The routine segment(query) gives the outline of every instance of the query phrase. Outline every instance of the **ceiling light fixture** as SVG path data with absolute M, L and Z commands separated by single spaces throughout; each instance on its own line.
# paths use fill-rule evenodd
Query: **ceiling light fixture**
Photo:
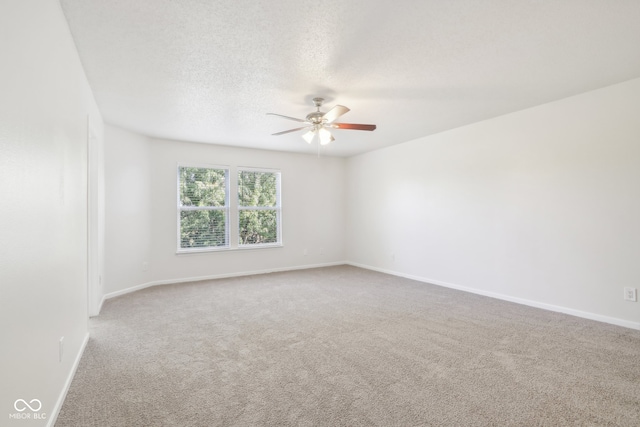
M 321 125 L 317 125 L 312 129 L 301 136 L 308 144 L 314 143 L 312 142 L 317 141 L 322 145 L 326 145 L 330 143 L 335 140 L 330 131 Z
M 309 129 L 302 137 L 308 144 L 312 144 L 315 140 L 320 145 L 327 145 L 336 140 L 327 128 L 374 131 L 377 125 L 365 124 L 339 123 L 333 122 L 338 118 L 350 110 L 346 107 L 340 105 L 336 105 L 326 113 L 322 113 L 320 109 L 325 99 L 317 97 L 312 100 L 317 110 L 307 115 L 305 119 L 301 119 L 274 113 L 266 113 L 269 115 L 273 115 L 305 124 L 304 126 L 276 133 L 272 135 L 281 135 L 302 130 Z
M 327 129 L 321 124 L 317 124 L 308 132 L 301 136 L 309 144 L 315 141 L 320 142 L 320 145 L 326 145 L 336 140 Z

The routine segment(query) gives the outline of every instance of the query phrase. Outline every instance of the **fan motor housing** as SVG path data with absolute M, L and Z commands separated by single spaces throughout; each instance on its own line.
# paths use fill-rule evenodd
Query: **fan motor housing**
M 323 122 L 323 119 L 324 113 L 317 111 L 318 112 L 313 112 L 307 115 L 306 118 L 307 121 L 314 124 L 319 124 Z

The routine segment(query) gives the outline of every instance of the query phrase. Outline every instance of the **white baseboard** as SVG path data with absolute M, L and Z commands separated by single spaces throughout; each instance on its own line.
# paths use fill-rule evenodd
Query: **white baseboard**
M 155 281 L 145 283 L 121 290 L 105 294 L 99 308 L 102 309 L 102 303 L 106 300 L 140 290 L 150 287 L 171 284 L 183 283 L 207 280 L 246 276 L 279 272 L 299 270 L 344 265 L 346 262 L 334 262 L 330 263 L 327 263 L 308 265 L 260 270 L 247 271 L 214 275 L 171 279 Z
M 63 388 L 54 407 L 46 425 L 48 427 L 54 427 L 58 416 L 64 402 L 67 394 L 80 362 L 88 342 L 89 338 L 89 333 L 87 332 L 82 343 L 78 353 L 74 361 L 71 369 L 68 375 Z
M 103 295 L 100 302 L 98 307 L 96 317 L 97 315 L 98 317 L 100 313 L 104 303 L 106 299 L 106 295 Z M 95 316 L 91 316 L 91 317 L 95 317 Z
M 407 274 L 391 270 L 379 268 L 368 265 L 347 261 L 346 264 L 353 266 L 396 276 L 431 284 L 476 294 L 520 304 L 547 310 L 571 315 L 587 319 L 615 325 L 637 330 L 640 330 L 640 323 L 578 310 L 569 308 L 535 301 L 493 292 L 476 289 L 436 280 Z

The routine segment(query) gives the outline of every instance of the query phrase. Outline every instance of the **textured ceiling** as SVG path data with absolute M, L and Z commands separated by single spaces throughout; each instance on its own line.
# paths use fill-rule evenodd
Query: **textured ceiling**
M 270 112 L 303 118 L 314 109 L 310 100 L 317 95 L 327 99 L 323 112 L 338 103 L 352 109 L 339 121 L 378 124 L 376 132 L 333 130 L 336 141 L 322 150 L 325 155 L 347 156 L 402 142 L 638 77 L 640 77 L 640 1 L 636 0 L 485 0 L 427 0 L 419 1 L 355 0 L 215 0 L 60 0 L 98 104 L 107 122 L 148 136 L 248 147 L 314 153 L 318 147 L 306 145 L 299 132 L 276 137 L 269 134 L 299 126 L 296 122 L 264 114 Z

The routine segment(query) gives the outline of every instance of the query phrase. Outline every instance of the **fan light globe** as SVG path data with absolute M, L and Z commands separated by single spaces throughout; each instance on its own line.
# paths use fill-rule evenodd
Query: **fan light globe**
M 315 132 L 311 130 L 309 131 L 303 135 L 302 136 L 305 141 L 309 144 L 311 144 L 314 138 L 315 134 Z
M 321 127 L 318 131 L 319 138 L 321 146 L 322 145 L 326 145 L 333 141 L 334 139 L 330 132 L 326 129 Z

